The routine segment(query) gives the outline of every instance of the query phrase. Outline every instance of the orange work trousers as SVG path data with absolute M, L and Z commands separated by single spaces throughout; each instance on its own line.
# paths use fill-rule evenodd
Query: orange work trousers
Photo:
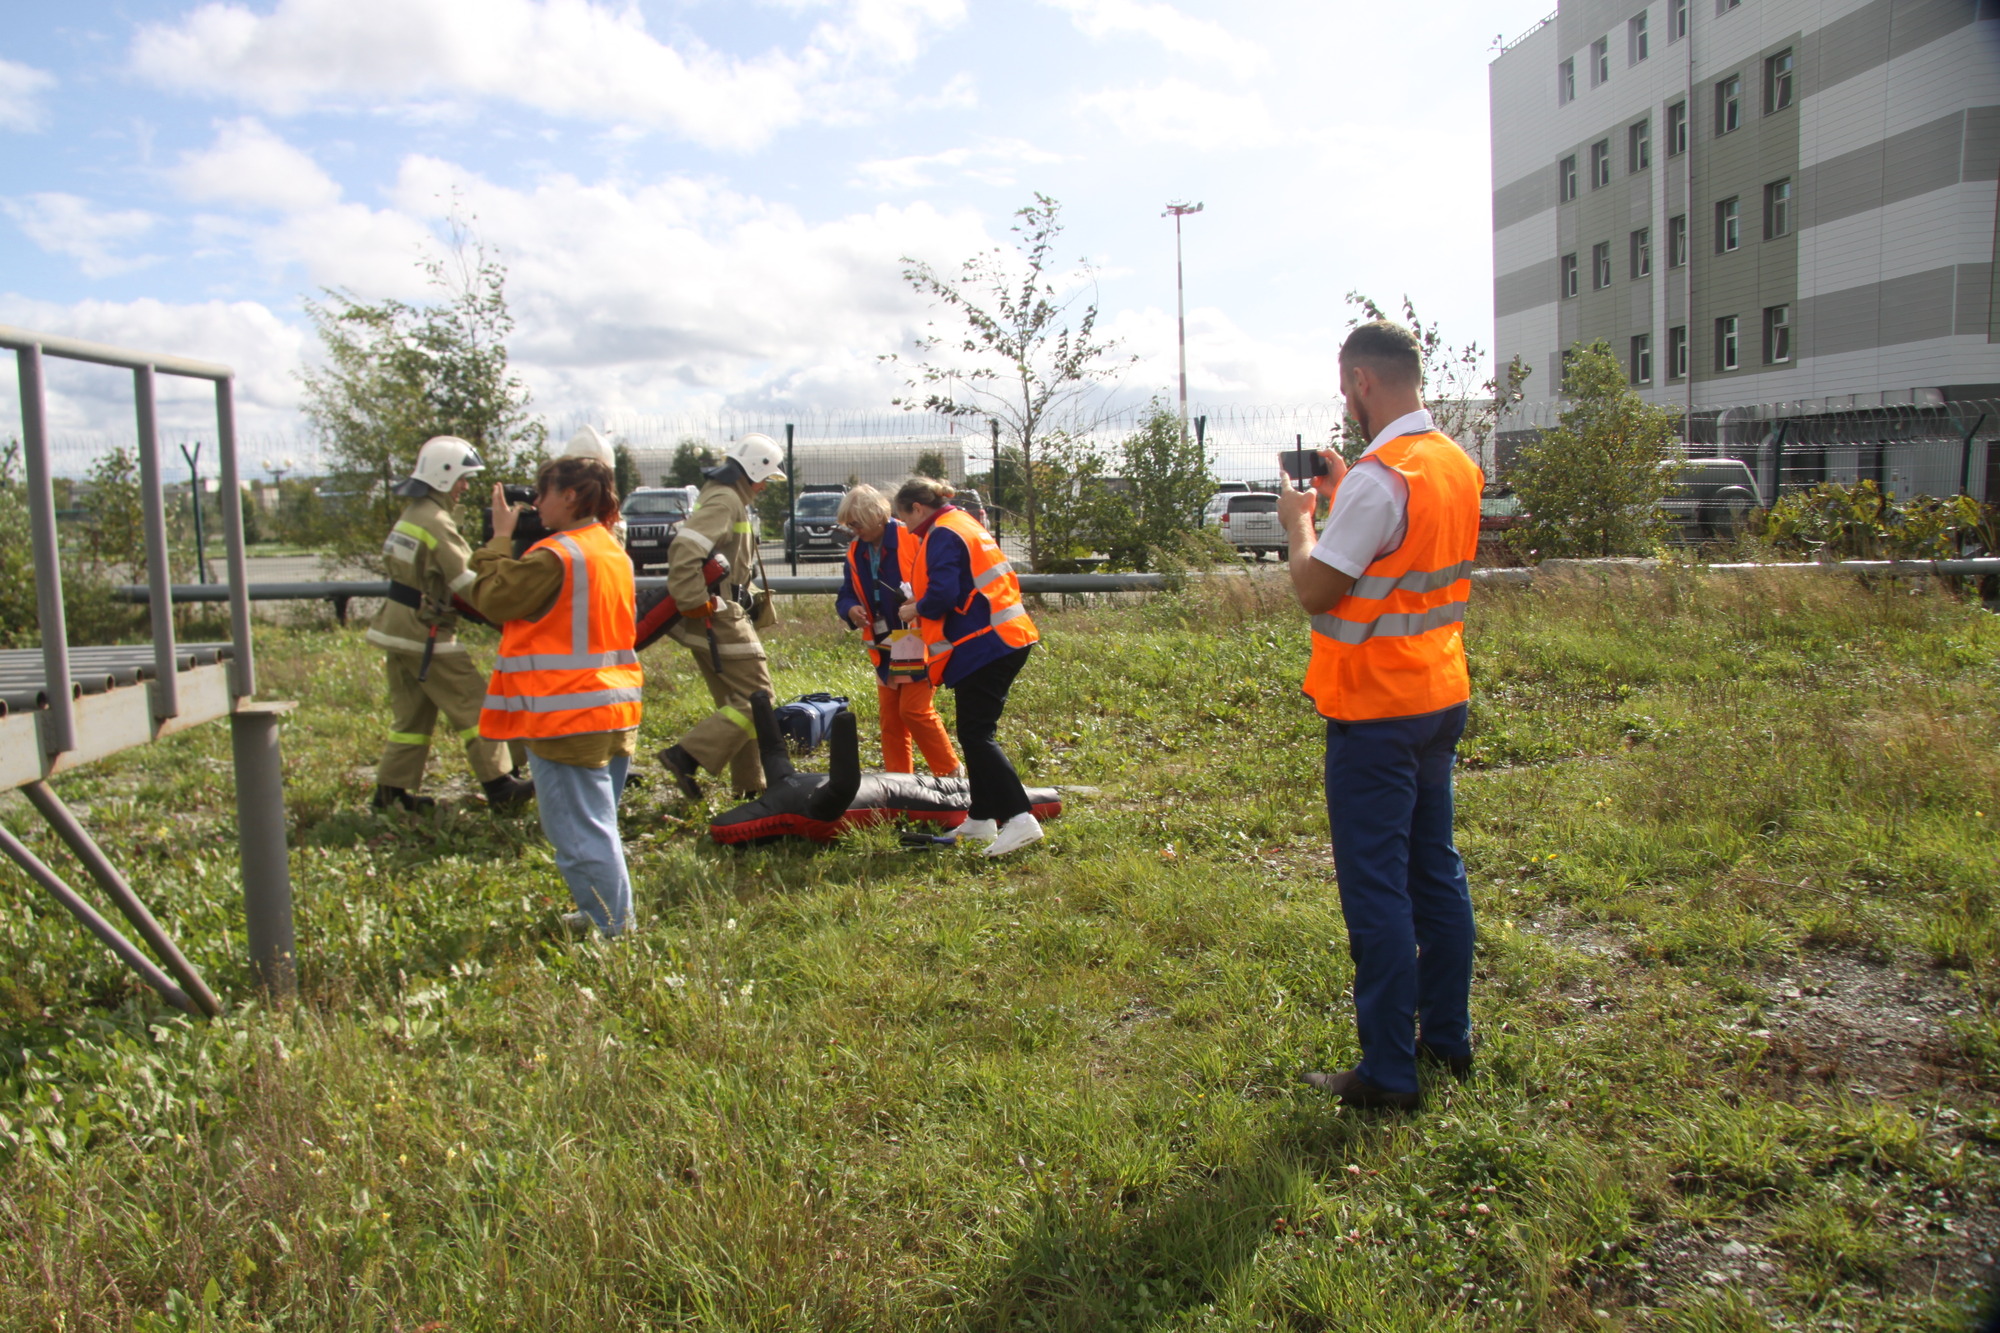
M 912 739 L 934 775 L 946 775 L 958 769 L 959 759 L 934 704 L 935 687 L 927 681 L 892 686 L 878 682 L 878 700 L 885 771 L 893 773 L 913 773 Z

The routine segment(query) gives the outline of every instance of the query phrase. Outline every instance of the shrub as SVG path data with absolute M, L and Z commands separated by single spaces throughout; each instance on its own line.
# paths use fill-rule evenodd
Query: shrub
M 1995 515 L 1970 497 L 1915 496 L 1900 500 L 1868 479 L 1850 485 L 1830 481 L 1780 499 L 1764 518 L 1764 539 L 1778 551 L 1834 559 L 1933 559 L 1953 556 L 1963 537 L 1988 545 Z
M 1656 548 L 1665 534 L 1666 520 L 1659 506 L 1671 479 L 1660 463 L 1672 453 L 1676 420 L 1670 412 L 1646 403 L 1627 388 L 1625 373 L 1610 350 L 1602 341 L 1574 350 L 1563 389 L 1569 401 L 1558 426 L 1524 448 L 1509 477 L 1530 520 L 1509 537 L 1518 550 L 1544 558 L 1644 554 Z

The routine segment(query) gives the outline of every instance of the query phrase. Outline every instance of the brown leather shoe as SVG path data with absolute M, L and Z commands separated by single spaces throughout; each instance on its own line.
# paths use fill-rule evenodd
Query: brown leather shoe
M 1337 1096 L 1343 1105 L 1363 1109 L 1413 1110 L 1420 1104 L 1420 1094 L 1391 1092 L 1376 1085 L 1362 1077 L 1355 1069 L 1330 1074 L 1318 1071 L 1307 1071 L 1302 1077 L 1304 1082 L 1320 1090 Z

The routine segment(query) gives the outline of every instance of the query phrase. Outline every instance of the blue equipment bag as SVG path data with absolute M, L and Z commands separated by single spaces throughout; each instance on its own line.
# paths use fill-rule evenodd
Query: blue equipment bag
M 812 693 L 780 706 L 775 711 L 775 720 L 780 733 L 791 748 L 800 753 L 811 753 L 829 733 L 834 717 L 848 707 L 848 698 L 825 693 Z

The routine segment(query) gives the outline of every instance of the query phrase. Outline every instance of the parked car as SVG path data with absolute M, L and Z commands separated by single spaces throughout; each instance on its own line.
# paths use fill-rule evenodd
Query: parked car
M 691 511 L 692 502 L 685 487 L 640 488 L 633 490 L 620 504 L 626 527 L 626 547 L 637 572 L 643 574 L 650 568 L 665 566 L 671 541 Z
M 1238 551 L 1259 558 L 1267 550 L 1282 559 L 1289 558 L 1289 546 L 1278 518 L 1276 494 L 1267 492 L 1220 492 L 1212 498 L 1204 512 L 1203 524 L 1216 530 Z
M 791 514 L 784 524 L 783 537 L 786 557 L 791 560 L 816 549 L 838 554 L 852 538 L 835 520 L 844 492 L 841 487 L 807 489 L 796 497 Z
M 1230 480 L 1215 482 L 1217 493 L 1245 493 L 1250 492 L 1254 489 L 1249 482 L 1240 480 Z
M 1671 472 L 1671 482 L 1661 506 L 1673 524 L 1675 540 L 1690 543 L 1714 540 L 1731 540 L 1739 535 L 1755 513 L 1765 505 L 1753 470 L 1742 460 L 1725 458 L 1690 458 L 1661 464 Z

